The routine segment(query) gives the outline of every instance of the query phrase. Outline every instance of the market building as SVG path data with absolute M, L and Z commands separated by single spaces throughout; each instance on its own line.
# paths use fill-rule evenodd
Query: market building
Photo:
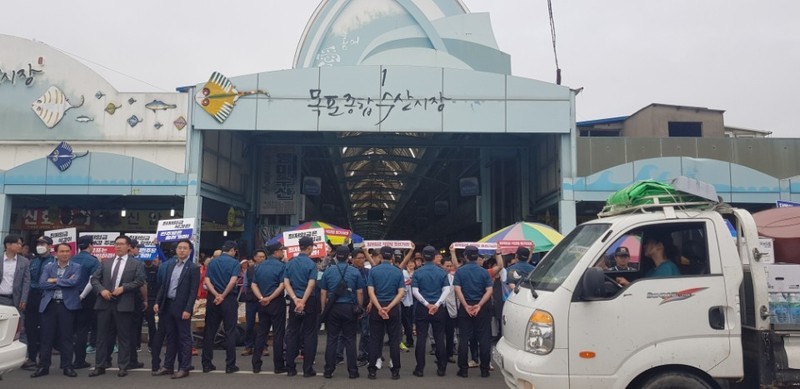
M 439 245 L 474 239 L 522 219 L 551 224 L 565 233 L 597 211 L 598 204 L 619 188 L 642 178 L 669 179 L 683 174 L 711 182 L 726 201 L 762 207 L 780 200 L 800 201 L 800 141 L 757 137 L 766 133 L 725 126 L 722 111 L 655 104 L 627 117 L 575 123 L 577 89 L 512 75 L 510 57 L 497 46 L 488 14 L 472 13 L 459 0 L 324 0 L 311 17 L 298 46 L 292 69 L 241 75 L 225 75 L 208 68 L 210 77 L 175 93 L 121 93 L 84 65 L 45 44 L 0 35 L 0 181 L 0 232 L 40 230 L 75 224 L 83 229 L 121 231 L 154 230 L 154 220 L 175 217 L 199 217 L 202 248 L 210 248 L 229 238 L 241 240 L 247 248 L 259 245 L 280 230 L 306 220 L 322 220 L 350 228 L 366 238 L 411 239 Z

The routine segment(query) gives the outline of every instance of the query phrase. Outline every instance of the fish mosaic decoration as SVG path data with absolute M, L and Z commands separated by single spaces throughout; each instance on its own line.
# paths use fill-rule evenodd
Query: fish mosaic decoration
M 106 112 L 110 115 L 114 115 L 115 111 L 123 106 L 120 105 L 118 106 L 112 103 L 109 103 L 104 110 Z
M 133 115 L 127 119 L 127 123 L 133 128 L 134 127 L 142 121 L 143 120 L 135 115 Z
M 177 129 L 179 131 L 186 127 L 187 123 L 186 119 L 182 116 L 178 117 L 173 123 Z
M 256 90 L 239 92 L 225 76 L 217 72 L 213 72 L 208 82 L 206 82 L 201 90 L 196 93 L 195 98 L 196 102 L 210 115 L 219 123 L 223 123 L 231 113 L 236 102 L 241 96 L 260 94 L 269 96 L 268 92 L 261 90 Z
M 52 129 L 59 123 L 69 109 L 81 107 L 84 103 L 84 99 L 81 95 L 81 102 L 77 105 L 72 105 L 61 90 L 55 86 L 51 86 L 44 94 L 32 103 L 32 109 L 48 128 Z
M 154 125 L 154 126 L 157 130 L 163 127 L 163 124 L 159 122 L 156 122 Z
M 138 101 L 132 97 L 128 99 L 129 106 L 130 105 L 132 105 Z
M 173 104 L 167 104 L 162 101 L 158 100 L 153 100 L 153 101 L 145 105 L 145 108 L 153 111 L 154 113 L 159 110 L 165 110 L 177 108 L 177 105 Z
M 94 95 L 98 100 L 105 96 L 105 94 L 101 91 L 99 91 Z
M 75 121 L 82 123 L 87 123 L 95 120 L 93 119 L 95 118 L 84 115 L 83 115 L 76 117 Z
M 62 141 L 47 157 L 62 173 L 67 170 L 75 159 L 88 155 L 88 151 L 78 154 L 74 153 L 72 147 L 66 142 Z

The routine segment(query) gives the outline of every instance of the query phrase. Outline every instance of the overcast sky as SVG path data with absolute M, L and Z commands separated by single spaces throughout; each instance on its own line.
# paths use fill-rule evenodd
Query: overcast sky
M 553 0 L 559 61 L 563 74 L 563 84 L 574 88 L 585 87 L 577 100 L 578 121 L 628 115 L 653 102 L 704 107 L 725 110 L 725 125 L 772 131 L 776 137 L 798 137 L 798 126 L 794 118 L 800 103 L 800 0 L 745 1 L 741 0 Z M 88 0 L 75 1 L 45 0 L 32 4 L 5 2 L 0 33 L 35 39 L 83 59 L 121 91 L 174 91 L 174 87 L 204 82 L 213 70 L 233 76 L 290 68 L 301 35 L 319 0 L 144 0 L 126 1 Z M 472 12 L 489 12 L 500 49 L 511 55 L 513 75 L 555 82 L 555 69 L 546 0 L 463 0 Z

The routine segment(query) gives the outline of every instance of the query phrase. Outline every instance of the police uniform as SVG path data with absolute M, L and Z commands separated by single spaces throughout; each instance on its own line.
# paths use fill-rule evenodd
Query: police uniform
M 89 367 L 90 365 L 86 360 L 87 355 L 86 351 L 88 339 L 88 335 L 91 328 L 96 328 L 96 315 L 94 309 L 96 295 L 90 291 L 81 301 L 81 309 L 76 312 L 74 355 L 73 367 L 77 369 Z M 80 265 L 80 270 L 79 284 L 82 291 L 89 284 L 90 278 L 100 264 L 99 260 L 88 251 L 89 246 L 93 244 L 92 236 L 83 236 L 78 239 L 77 243 L 78 247 L 81 251 L 70 259 L 71 262 Z
M 376 362 L 382 355 L 384 334 L 388 334 L 389 340 L 389 353 L 392 364 L 391 370 L 393 379 L 399 378 L 399 370 L 401 366 L 400 357 L 400 344 L 402 335 L 401 308 L 402 303 L 398 301 L 388 312 L 388 320 L 381 317 L 379 313 L 380 308 L 387 308 L 398 295 L 400 290 L 405 290 L 404 277 L 402 271 L 391 263 L 392 257 L 392 251 L 390 247 L 383 247 L 381 250 L 382 262 L 371 269 L 367 281 L 368 287 L 374 294 L 379 306 L 374 306 L 369 315 L 370 334 L 369 357 L 369 378 L 374 379 L 377 370 Z
M 448 293 L 450 293 L 450 286 L 446 272 L 432 262 L 437 250 L 431 246 L 426 246 L 422 253 L 426 263 L 415 271 L 412 278 L 412 291 L 416 300 L 415 309 L 415 315 L 416 329 L 418 337 L 415 349 L 416 365 L 413 374 L 419 377 L 423 376 L 426 354 L 426 348 L 429 326 L 432 327 L 433 336 L 435 345 L 435 353 L 437 360 L 437 373 L 440 377 L 445 375 L 447 364 L 446 345 L 444 340 L 446 309 L 443 305 Z M 428 305 L 434 305 L 439 308 L 434 315 L 429 314 Z
M 238 291 L 235 285 L 219 306 L 214 303 L 215 297 L 211 292 L 207 296 L 205 324 L 202 358 L 202 364 L 204 372 L 216 369 L 212 363 L 215 336 L 222 322 L 225 330 L 226 362 L 226 372 L 232 372 L 238 370 L 236 366 L 236 331 L 238 315 L 238 304 L 237 299 Z M 232 278 L 238 278 L 240 270 L 239 262 L 226 253 L 238 247 L 235 241 L 226 241 L 222 246 L 223 253 L 208 265 L 206 276 L 211 282 L 217 293 L 223 293 Z
M 327 339 L 325 355 L 325 367 L 324 374 L 326 378 L 330 378 L 336 367 L 336 349 L 340 334 L 343 338 L 348 372 L 351 378 L 358 378 L 358 368 L 356 362 L 356 334 L 358 327 L 358 318 L 354 313 L 354 309 L 358 306 L 357 291 L 362 291 L 365 286 L 364 279 L 356 268 L 347 264 L 350 252 L 348 247 L 340 246 L 336 252 L 336 263 L 326 268 L 319 287 L 327 294 L 325 310 L 326 314 L 326 327 Z M 338 287 L 343 279 L 347 288 L 342 295 L 337 292 Z
M 41 339 L 41 314 L 39 310 L 43 292 L 40 286 L 40 277 L 45 266 L 56 261 L 49 251 L 43 254 L 39 254 L 30 261 L 30 290 L 26 304 L 24 325 L 27 338 L 28 361 L 36 362 L 39 355 Z M 37 248 L 42 244 L 52 245 L 53 241 L 50 237 L 42 236 L 37 241 Z M 25 368 L 28 362 L 22 366 Z
M 318 319 L 319 315 L 319 301 L 315 289 L 312 289 L 311 294 L 306 301 L 304 310 L 299 313 L 295 311 L 295 301 L 290 302 L 286 331 L 286 367 L 289 375 L 297 375 L 295 360 L 299 353 L 301 340 L 304 358 L 303 367 L 304 376 L 315 376 L 314 363 L 317 350 L 317 333 L 319 329 Z M 303 298 L 310 280 L 316 282 L 318 272 L 316 263 L 304 253 L 300 253 L 289 261 L 285 270 L 284 280 L 288 280 L 290 286 L 298 300 Z M 309 237 L 301 237 L 299 241 L 299 247 L 309 247 L 314 245 L 313 239 Z
M 259 325 L 255 340 L 255 349 L 252 356 L 253 372 L 261 371 L 262 362 L 261 357 L 271 327 L 273 332 L 273 360 L 275 373 L 285 372 L 284 346 L 284 339 L 286 320 L 286 302 L 282 293 L 266 305 L 256 302 Z M 280 259 L 270 255 L 265 261 L 254 268 L 252 283 L 256 285 L 262 297 L 268 297 L 282 285 L 285 275 L 286 264 Z M 268 247 L 267 252 L 272 254 L 283 246 L 279 243 Z
M 493 283 L 488 272 L 475 262 L 478 256 L 478 249 L 473 246 L 467 246 L 464 254 L 468 261 L 456 271 L 454 279 L 454 286 L 463 296 L 464 300 L 458 311 L 459 340 L 458 345 L 458 376 L 467 377 L 469 342 L 472 338 L 477 339 L 479 348 L 481 376 L 488 376 L 490 359 L 490 340 L 492 309 L 489 298 L 485 302 L 486 306 L 482 306 L 475 317 L 469 315 L 464 304 L 471 306 L 479 304 L 487 290 L 491 290 Z

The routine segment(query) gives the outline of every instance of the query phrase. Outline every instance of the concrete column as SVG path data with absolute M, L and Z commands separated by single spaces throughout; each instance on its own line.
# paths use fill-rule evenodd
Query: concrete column
M 12 200 L 10 196 L 5 194 L 0 194 L 0 236 L 4 237 L 10 233 L 10 223 L 12 207 Z
M 560 152 L 561 182 L 561 198 L 559 202 L 559 229 L 561 233 L 565 235 L 575 228 L 577 219 L 576 208 L 576 203 L 574 200 L 574 183 L 577 176 L 577 139 L 576 108 L 575 103 L 576 93 L 573 89 L 570 100 L 571 112 L 570 130 L 569 134 L 563 134 L 560 139 Z
M 479 216 L 482 224 L 481 229 L 481 236 L 485 236 L 493 232 L 494 221 L 492 209 L 492 196 L 491 181 L 492 179 L 491 170 L 489 166 L 490 154 L 488 150 L 482 148 L 480 152 L 480 175 L 481 195 L 479 199 Z
M 202 205 L 203 200 L 200 194 L 202 171 L 203 139 L 203 132 L 195 130 L 192 124 L 193 114 L 193 104 L 191 103 L 187 114 L 190 124 L 188 128 L 186 147 L 186 173 L 188 173 L 188 178 L 187 191 L 184 200 L 184 207 L 183 212 L 184 218 L 195 218 L 194 244 L 199 247 L 201 232 L 201 227 Z M 188 96 L 194 96 L 194 88 L 193 87 Z

